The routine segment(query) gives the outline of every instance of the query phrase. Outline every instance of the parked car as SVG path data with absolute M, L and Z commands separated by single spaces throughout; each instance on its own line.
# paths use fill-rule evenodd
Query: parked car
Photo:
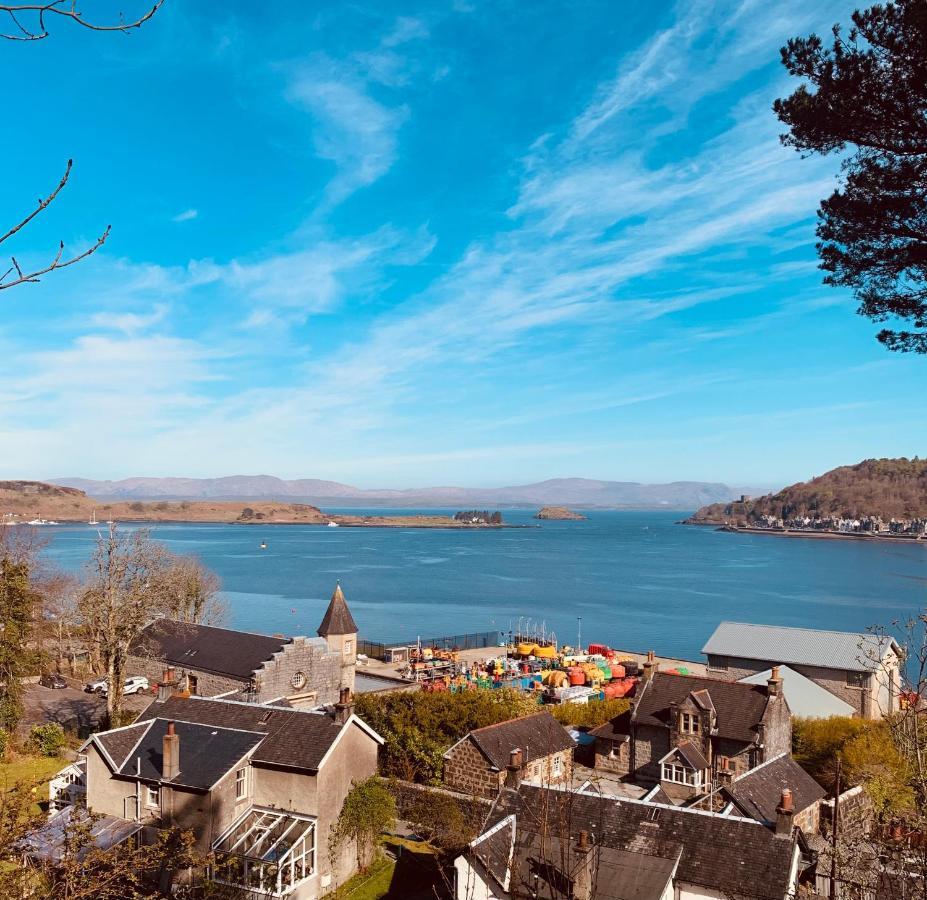
M 146 676 L 130 676 L 124 680 L 122 693 L 125 696 L 149 690 L 150 684 Z M 108 691 L 108 687 L 104 684 L 102 692 L 105 696 Z
M 84 691 L 90 693 L 105 693 L 107 689 L 107 683 L 105 678 L 99 678 L 87 683 L 84 687 Z
M 57 689 L 63 689 L 69 687 L 66 681 L 60 674 L 54 673 L 50 673 L 41 676 L 39 683 L 46 688 Z

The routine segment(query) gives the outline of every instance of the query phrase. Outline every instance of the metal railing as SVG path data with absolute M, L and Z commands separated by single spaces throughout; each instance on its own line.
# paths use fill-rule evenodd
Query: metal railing
M 499 645 L 501 633 L 497 630 L 484 632 L 466 633 L 436 637 L 420 638 L 421 647 L 434 647 L 444 649 L 468 650 L 495 647 Z M 385 659 L 389 648 L 408 646 L 414 646 L 419 640 L 400 640 L 392 642 L 382 642 L 372 641 L 362 638 L 358 638 L 357 645 L 357 652 L 376 659 Z

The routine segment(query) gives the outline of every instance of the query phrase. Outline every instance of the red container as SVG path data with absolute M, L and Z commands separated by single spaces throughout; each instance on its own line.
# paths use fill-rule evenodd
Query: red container
M 610 668 L 613 678 L 617 679 L 621 679 L 626 676 L 626 672 L 625 668 L 621 664 L 615 663 L 611 663 Z
M 585 685 L 586 676 L 585 672 L 579 667 L 569 667 L 568 673 L 569 681 L 571 686 Z
M 589 644 L 587 651 L 589 655 L 605 655 L 608 650 L 608 646 L 603 644 Z

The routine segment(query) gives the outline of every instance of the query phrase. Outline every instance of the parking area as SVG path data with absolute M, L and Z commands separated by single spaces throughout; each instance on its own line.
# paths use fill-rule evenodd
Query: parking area
M 105 700 L 101 695 L 86 693 L 77 685 L 61 689 L 51 689 L 38 684 L 25 685 L 23 698 L 25 711 L 19 728 L 25 735 L 33 725 L 56 722 L 66 729 L 82 737 L 88 735 L 97 727 L 105 709 Z M 125 697 L 123 703 L 125 709 L 140 712 L 154 699 L 149 692 Z M 70 686 L 78 684 L 69 679 Z

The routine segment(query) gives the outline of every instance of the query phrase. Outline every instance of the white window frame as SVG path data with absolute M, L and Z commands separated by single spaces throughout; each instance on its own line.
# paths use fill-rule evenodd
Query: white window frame
M 343 653 L 345 657 L 352 656 L 354 652 L 354 640 L 349 638 L 345 640 L 343 646 Z
M 236 771 L 235 778 L 235 793 L 236 801 L 246 799 L 248 795 L 248 766 L 243 766 Z
M 552 768 L 552 776 L 558 777 L 562 775 L 562 759 L 559 754 L 553 757 Z
M 691 769 L 679 763 L 669 762 L 665 762 L 661 764 L 661 770 L 662 780 L 691 787 L 701 787 L 702 781 L 702 772 Z
M 158 786 L 145 785 L 145 807 L 159 809 L 160 807 L 160 790 Z
M 680 731 L 685 734 L 699 734 L 699 717 L 695 714 L 684 712 L 680 712 Z

